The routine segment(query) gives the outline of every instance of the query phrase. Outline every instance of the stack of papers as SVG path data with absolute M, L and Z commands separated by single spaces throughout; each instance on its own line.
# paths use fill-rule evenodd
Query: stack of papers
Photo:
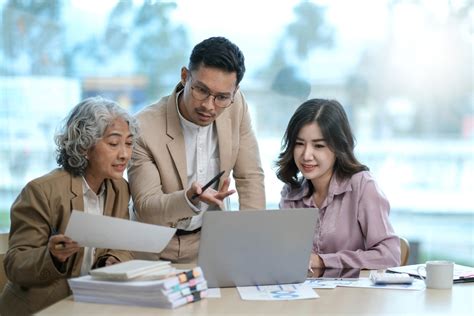
M 172 276 L 176 273 L 176 269 L 171 266 L 169 261 L 130 260 L 122 263 L 108 266 L 90 271 L 91 276 L 97 279 L 115 281 L 123 281 L 135 279 L 145 280 L 162 279 Z
M 95 303 L 114 304 L 131 305 L 151 307 L 169 308 L 173 308 L 197 301 L 207 296 L 207 284 L 200 267 L 178 272 L 174 271 L 171 275 L 162 273 L 165 269 L 157 269 L 161 264 L 162 268 L 168 264 L 162 262 L 148 262 L 150 267 L 155 263 L 155 269 L 143 267 L 147 265 L 140 260 L 132 260 L 137 262 L 128 265 L 128 267 L 134 266 L 135 270 L 131 269 L 129 275 L 123 274 L 123 268 L 118 269 L 120 265 L 124 265 L 127 263 L 122 263 L 108 267 L 107 268 L 117 267 L 109 273 L 95 273 L 92 275 L 69 279 L 68 282 L 72 290 L 75 301 Z M 145 272 L 137 273 L 139 265 Z M 120 274 L 116 271 L 121 270 Z M 101 269 L 90 271 L 97 271 Z
M 453 283 L 459 283 L 474 282 L 474 267 L 467 266 L 456 264 L 454 264 L 453 279 Z M 421 266 L 425 266 L 425 264 L 415 264 L 413 265 L 409 265 L 397 267 L 388 268 L 387 270 L 391 272 L 402 273 L 407 273 L 416 277 L 420 277 L 416 269 Z M 426 271 L 421 271 L 421 275 L 426 278 Z

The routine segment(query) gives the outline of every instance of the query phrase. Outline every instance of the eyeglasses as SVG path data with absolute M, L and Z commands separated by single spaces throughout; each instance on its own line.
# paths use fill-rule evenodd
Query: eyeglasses
M 233 96 L 222 94 L 213 94 L 206 88 L 199 86 L 195 85 L 191 85 L 191 93 L 193 97 L 194 98 L 199 101 L 204 101 L 208 99 L 211 95 L 214 99 L 214 104 L 218 107 L 222 108 L 226 108 L 230 106 L 234 101 Z

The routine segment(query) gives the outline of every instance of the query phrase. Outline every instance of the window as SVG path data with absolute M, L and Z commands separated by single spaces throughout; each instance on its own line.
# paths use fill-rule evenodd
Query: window
M 191 48 L 205 38 L 218 35 L 226 36 L 240 47 L 245 54 L 247 71 L 240 86 L 249 102 L 266 174 L 267 208 L 277 208 L 282 184 L 276 179 L 273 166 L 289 116 L 303 100 L 312 97 L 337 99 L 345 106 L 357 139 L 356 151 L 359 159 L 369 167 L 391 203 L 391 218 L 397 232 L 410 240 L 417 262 L 435 258 L 452 259 L 459 263 L 474 265 L 474 206 L 471 195 L 474 190 L 474 138 L 472 29 L 473 5 L 471 1 L 369 1 L 280 1 L 270 6 L 267 1 L 88 1 L 84 0 L 28 1 L 0 0 L 2 35 L 0 41 L 0 154 L 3 162 L 0 166 L 0 227 L 8 232 L 10 206 L 21 189 L 28 181 L 55 168 L 54 130 L 69 109 L 84 97 L 99 94 L 116 100 L 133 114 L 151 102 L 169 93 L 178 81 L 181 66 L 186 65 Z

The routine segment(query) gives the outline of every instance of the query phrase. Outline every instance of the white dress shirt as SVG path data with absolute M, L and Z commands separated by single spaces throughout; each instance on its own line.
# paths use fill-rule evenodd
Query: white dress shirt
M 87 182 L 83 176 L 83 181 L 82 186 L 83 190 L 84 212 L 92 214 L 103 215 L 104 211 L 105 191 L 105 185 L 103 182 L 99 190 L 99 194 L 95 194 L 95 193 L 89 186 Z M 84 247 L 84 256 L 81 267 L 81 276 L 88 274 L 92 266 L 94 257 L 95 249 L 94 247 Z
M 182 91 L 176 95 L 176 106 L 184 136 L 186 153 L 188 190 L 191 185 L 195 181 L 201 184 L 202 186 L 219 173 L 220 161 L 216 127 L 214 123 L 206 126 L 201 126 L 193 123 L 185 119 L 180 113 L 178 105 L 178 99 Z M 205 203 L 199 202 L 196 208 L 185 196 L 188 204 L 196 211 L 197 215 L 185 220 L 179 221 L 176 228 L 186 230 L 193 230 L 201 227 L 203 213 L 210 207 Z M 212 187 L 217 189 L 217 183 Z

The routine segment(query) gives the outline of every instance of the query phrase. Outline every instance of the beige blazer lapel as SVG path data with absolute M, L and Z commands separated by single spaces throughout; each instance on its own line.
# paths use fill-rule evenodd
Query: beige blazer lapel
M 108 180 L 104 180 L 106 181 L 105 195 L 106 194 L 105 200 L 104 211 L 104 215 L 111 216 L 112 216 L 113 209 L 115 197 L 115 191 L 112 184 L 112 181 Z
M 83 197 L 82 180 L 83 182 L 82 177 L 71 177 L 71 190 L 74 196 L 72 197 L 71 202 L 71 213 L 73 209 L 74 210 L 80 211 L 84 211 L 84 201 Z
M 176 107 L 176 89 L 170 98 L 169 98 L 166 111 L 166 122 L 167 134 L 170 138 L 170 141 L 166 144 L 169 151 L 176 169 L 179 175 L 183 189 L 187 188 L 187 169 L 186 156 L 184 136 L 181 127 L 178 114 Z
M 220 167 L 220 171 L 225 170 L 224 174 L 220 179 L 218 187 L 220 188 L 224 179 L 228 178 L 232 168 L 231 164 L 232 150 L 232 134 L 231 132 L 232 128 L 231 124 L 232 124 L 231 120 L 227 111 L 225 111 L 215 121 L 217 133 L 219 149 Z
M 71 214 L 73 210 L 84 212 L 84 203 L 82 183 L 83 179 L 82 177 L 77 177 L 71 176 L 71 189 L 73 196 L 71 200 Z M 69 262 L 75 262 L 74 264 L 72 273 L 79 276 L 81 268 L 81 263 L 83 259 L 84 253 L 84 248 L 82 248 L 74 255 L 77 259 Z M 68 219 L 64 222 L 66 223 L 70 220 Z

